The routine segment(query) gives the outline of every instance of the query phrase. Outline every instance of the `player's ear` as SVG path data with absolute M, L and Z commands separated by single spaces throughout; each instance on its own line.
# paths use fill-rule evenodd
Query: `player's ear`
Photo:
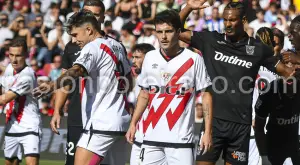
M 86 26 L 86 30 L 88 34 L 88 35 L 92 35 L 93 33 L 93 28 L 90 26 Z
M 246 16 L 243 16 L 242 21 L 243 24 L 245 25 L 247 23 L 247 19 Z

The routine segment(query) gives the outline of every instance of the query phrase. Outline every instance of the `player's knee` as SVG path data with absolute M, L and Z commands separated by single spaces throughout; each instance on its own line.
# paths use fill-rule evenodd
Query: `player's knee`
M 6 158 L 5 162 L 5 165 L 19 165 L 19 161 L 20 162 L 17 158 L 8 160 Z
M 24 159 L 26 160 L 26 165 L 38 165 L 39 163 L 39 157 L 38 156 L 32 157 L 34 156 L 28 156 Z

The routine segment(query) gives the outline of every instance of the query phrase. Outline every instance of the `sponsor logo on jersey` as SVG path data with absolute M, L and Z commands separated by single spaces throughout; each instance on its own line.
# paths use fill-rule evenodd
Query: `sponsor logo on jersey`
M 252 66 L 252 62 L 248 62 L 245 60 L 240 59 L 236 56 L 228 56 L 223 54 L 223 53 L 216 51 L 214 52 L 216 53 L 214 58 L 215 60 L 224 62 L 235 65 L 241 66 L 247 68 L 251 68 Z
M 149 88 L 149 90 L 151 94 L 155 94 L 160 93 L 160 94 L 177 95 L 184 95 L 188 92 L 193 90 L 192 89 L 186 90 L 186 88 L 184 87 L 179 87 L 182 85 L 172 86 L 162 86 L 154 85 L 150 85 Z
M 253 55 L 254 54 L 255 46 L 246 45 L 246 53 L 249 55 Z
M 170 73 L 162 73 L 162 77 L 164 81 L 168 81 L 170 79 L 171 75 Z
M 74 54 L 76 56 L 80 55 L 81 51 L 79 51 Z
M 239 161 L 244 162 L 246 161 L 246 153 L 245 152 L 235 151 L 231 154 L 233 158 L 234 159 L 235 159 Z
M 152 69 L 157 69 L 158 65 L 159 64 L 152 64 Z
M 293 118 L 287 119 L 281 118 L 277 118 L 277 121 L 278 125 L 287 125 L 294 124 L 299 122 L 299 114 L 297 114 L 292 117 Z

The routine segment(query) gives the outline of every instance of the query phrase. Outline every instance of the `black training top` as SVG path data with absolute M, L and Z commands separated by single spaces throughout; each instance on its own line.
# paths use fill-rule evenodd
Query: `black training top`
M 244 38 L 241 41 L 234 43 L 227 38 L 225 34 L 220 34 L 216 32 L 193 32 L 193 35 L 191 39 L 191 46 L 201 51 L 209 74 L 213 83 L 212 88 L 213 86 L 213 105 L 214 117 L 225 120 L 245 124 L 251 124 L 252 118 L 252 111 L 251 107 L 252 103 L 252 95 L 255 81 L 260 65 L 267 67 L 269 70 L 274 71 L 277 60 L 273 58 L 273 51 L 259 41 L 245 34 Z

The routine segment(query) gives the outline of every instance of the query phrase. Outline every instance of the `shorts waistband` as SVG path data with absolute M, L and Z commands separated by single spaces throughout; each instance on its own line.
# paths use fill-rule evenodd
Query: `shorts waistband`
M 142 143 L 135 141 L 132 143 L 136 145 L 139 147 L 143 146 L 142 145 Z
M 84 133 L 86 133 L 90 132 L 94 134 L 102 134 L 106 135 L 119 136 L 125 136 L 126 134 L 126 132 L 114 131 L 107 131 L 93 130 L 84 130 Z
M 31 135 L 39 136 L 39 133 L 37 132 L 29 131 L 31 132 L 17 133 L 11 133 L 5 132 L 5 136 L 16 137 L 20 137 L 24 136 Z
M 194 143 L 172 143 L 162 142 L 148 141 L 145 140 L 144 139 L 143 144 L 151 146 L 167 147 L 170 148 L 194 148 Z

